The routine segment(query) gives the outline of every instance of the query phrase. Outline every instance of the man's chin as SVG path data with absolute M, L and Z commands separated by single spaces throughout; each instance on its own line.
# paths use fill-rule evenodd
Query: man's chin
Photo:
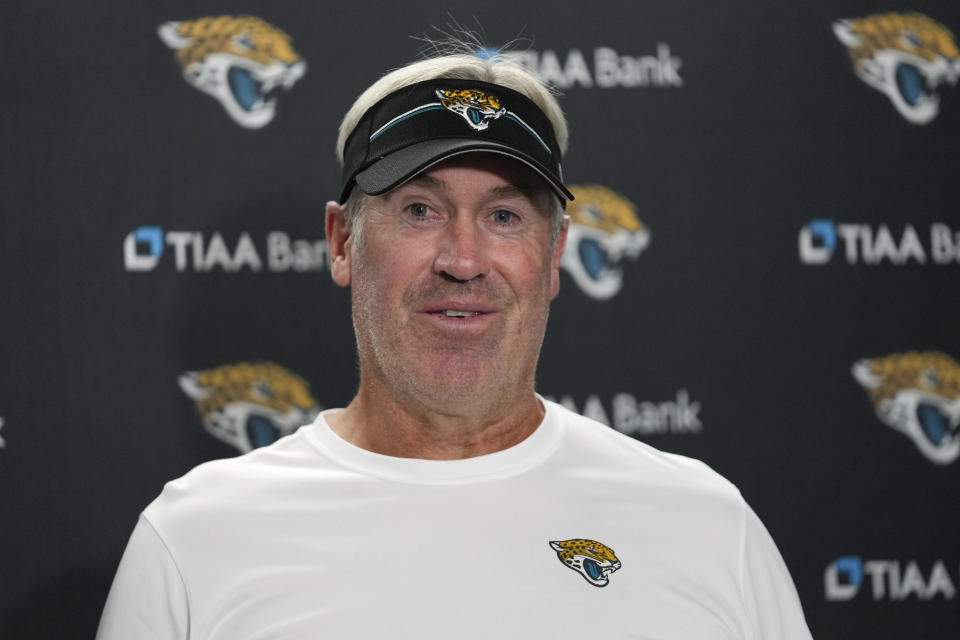
M 468 403 L 489 393 L 493 385 L 487 376 L 480 375 L 475 371 L 468 369 L 446 369 L 430 372 L 429 376 L 422 378 L 420 383 L 421 391 L 437 401 L 445 401 L 457 404 Z
M 414 401 L 438 413 L 451 416 L 468 414 L 477 410 L 489 410 L 489 404 L 497 405 L 508 399 L 510 392 L 516 390 L 516 385 L 512 385 L 513 389 L 503 389 L 503 380 L 514 379 L 504 375 L 499 375 L 483 367 L 471 366 L 461 362 L 448 364 L 426 372 L 424 376 L 419 376 L 410 391 Z

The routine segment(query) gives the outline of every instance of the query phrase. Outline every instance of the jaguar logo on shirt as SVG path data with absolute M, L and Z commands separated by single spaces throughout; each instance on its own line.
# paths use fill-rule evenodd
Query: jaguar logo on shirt
M 558 559 L 566 566 L 582 575 L 591 585 L 598 587 L 605 587 L 609 582 L 609 575 L 621 568 L 621 563 L 613 549 L 599 542 L 588 539 L 571 539 L 563 541 L 552 541 L 548 543 L 557 553 Z

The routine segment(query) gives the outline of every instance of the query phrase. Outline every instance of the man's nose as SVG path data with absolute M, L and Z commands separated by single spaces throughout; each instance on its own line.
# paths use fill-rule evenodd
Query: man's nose
M 452 221 L 445 229 L 434 265 L 434 272 L 461 281 L 468 281 L 478 277 L 487 275 L 490 267 L 484 234 L 475 221 L 466 216 Z

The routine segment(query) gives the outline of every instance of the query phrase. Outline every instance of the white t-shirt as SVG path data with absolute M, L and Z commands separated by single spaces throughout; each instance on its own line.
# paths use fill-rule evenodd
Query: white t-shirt
M 344 638 L 491 639 L 528 638 L 633 638 L 669 640 L 810 639 L 793 582 L 769 534 L 732 485 L 700 462 L 661 452 L 547 401 L 546 416 L 536 431 L 520 444 L 496 453 L 462 460 L 438 461 L 383 456 L 348 444 L 330 429 L 323 416 L 275 444 L 236 458 L 203 464 L 169 485 L 141 516 L 122 559 L 99 627 L 98 640 L 242 640 Z

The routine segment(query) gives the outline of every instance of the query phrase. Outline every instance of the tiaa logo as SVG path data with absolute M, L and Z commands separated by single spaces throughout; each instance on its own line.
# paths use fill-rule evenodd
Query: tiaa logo
M 255 448 L 268 445 L 314 419 L 321 409 L 310 393 L 308 384 L 298 375 L 274 362 L 229 364 L 208 370 L 186 372 L 180 376 L 179 383 L 183 391 L 194 400 L 205 429 L 213 436 L 244 453 Z
M 960 363 L 944 353 L 934 351 L 897 353 L 883 357 L 859 360 L 852 367 L 853 376 L 868 392 L 879 420 L 910 438 L 924 456 L 934 463 L 945 465 L 954 462 L 960 455 Z
M 955 85 L 960 75 L 960 53 L 953 35 L 947 28 L 925 15 L 915 12 L 906 14 L 894 13 L 871 15 L 863 18 L 839 20 L 833 23 L 833 30 L 837 38 L 847 47 L 855 73 L 863 82 L 886 95 L 904 118 L 915 124 L 927 124 L 937 116 L 939 109 L 938 89 L 945 84 Z
M 858 595 L 865 584 L 870 584 L 869 597 L 876 601 L 888 600 L 899 601 L 914 598 L 919 601 L 928 601 L 938 598 L 951 601 L 957 593 L 944 560 L 936 560 L 929 572 L 922 571 L 920 564 L 914 560 L 903 562 L 895 560 L 865 560 L 859 556 L 842 556 L 829 564 L 824 573 L 824 581 L 826 600 L 835 602 L 851 600 Z
M 593 298 L 603 300 L 610 299 L 620 291 L 623 281 L 623 262 L 636 260 L 650 243 L 650 232 L 638 217 L 634 205 L 623 196 L 606 187 L 597 185 L 573 186 L 569 189 L 576 199 L 568 205 L 567 213 L 570 217 L 566 248 L 562 257 L 561 264 L 584 293 Z
M 176 57 L 187 82 L 218 100 L 235 122 L 249 129 L 261 128 L 272 120 L 275 114 L 277 95 L 281 89 L 289 89 L 303 76 L 307 65 L 292 47 L 290 36 L 259 18 L 251 16 L 220 16 L 202 18 L 190 21 L 166 22 L 158 28 L 159 37 L 172 49 L 176 50 Z

